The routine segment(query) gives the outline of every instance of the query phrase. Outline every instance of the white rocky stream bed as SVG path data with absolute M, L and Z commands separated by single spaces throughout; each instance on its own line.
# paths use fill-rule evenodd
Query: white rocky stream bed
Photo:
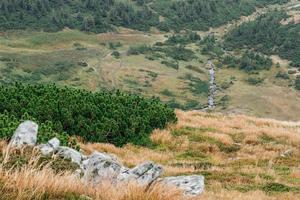
M 162 177 L 163 171 L 164 171 L 162 166 L 151 161 L 147 161 L 133 168 L 128 168 L 124 166 L 118 160 L 116 156 L 110 154 L 98 152 L 96 151 L 90 155 L 85 155 L 74 149 L 60 145 L 60 141 L 56 138 L 51 139 L 47 144 L 43 144 L 37 145 L 38 126 L 35 122 L 29 121 L 25 121 L 19 125 L 9 143 L 9 147 L 21 148 L 25 145 L 38 147 L 43 155 L 48 156 L 56 154 L 65 159 L 68 159 L 72 162 L 78 164 L 78 170 L 75 172 L 84 183 L 91 184 L 92 187 L 105 181 L 109 181 L 114 184 L 123 183 L 134 181 L 143 186 L 147 186 L 156 183 L 163 183 L 163 184 L 177 187 L 182 190 L 185 195 L 191 195 L 193 196 L 201 194 L 204 190 L 204 177 L 200 175 L 169 177 Z
M 207 66 L 208 64 L 209 69 L 210 79 L 209 86 L 210 84 L 209 89 L 208 106 L 209 109 L 213 109 L 215 106 L 215 98 L 217 87 L 215 81 L 215 71 L 214 66 L 211 60 L 209 60 Z

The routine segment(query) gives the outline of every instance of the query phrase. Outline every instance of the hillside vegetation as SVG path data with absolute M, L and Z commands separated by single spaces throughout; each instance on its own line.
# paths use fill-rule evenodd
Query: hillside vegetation
M 245 1 L 241 0 L 233 1 L 218 1 L 214 0 L 204 1 L 162 0 L 133 0 L 129 1 L 113 0 L 77 0 L 73 1 L 55 0 L 23 0 L 19 1 L 9 0 L 5 0 L 0 3 L 1 16 L 1 20 L 0 24 L 1 30 L 16 29 L 29 29 L 51 31 L 56 31 L 61 30 L 65 27 L 92 32 L 103 32 L 115 30 L 114 26 L 121 26 L 141 30 L 148 30 L 153 26 L 163 30 L 173 29 L 178 30 L 184 29 L 205 30 L 212 26 L 217 26 L 238 18 L 243 15 L 248 15 L 255 11 L 256 6 L 263 6 L 268 4 L 281 3 L 286 3 L 288 0 L 257 0 Z M 163 16 L 166 20 L 160 21 L 159 16 Z
M 269 55 L 275 54 L 280 56 L 285 59 L 292 61 L 291 65 L 296 67 L 300 67 L 300 38 L 299 34 L 300 30 L 300 25 L 292 22 L 284 25 L 282 22 L 289 17 L 286 12 L 280 11 L 274 11 L 260 16 L 254 21 L 245 23 L 238 27 L 232 30 L 226 37 L 226 41 L 225 46 L 232 48 L 251 48 Z
M 272 117 L 285 120 L 298 120 L 300 110 L 299 97 L 299 71 L 297 67 L 299 46 L 298 1 L 272 1 L 258 0 L 216 1 L 150 0 L 126 1 L 116 0 L 62 1 L 34 0 L 12 1 L 6 0 L 1 2 L 0 7 L 5 10 L 1 16 L 4 20 L 0 20 L 2 30 L 0 34 L 0 83 L 5 85 L 17 82 L 34 84 L 39 83 L 55 83 L 60 86 L 70 86 L 91 91 L 118 89 L 122 91 L 149 97 L 155 96 L 172 107 L 187 110 L 199 110 L 206 107 L 209 91 L 208 60 L 212 60 L 216 68 L 215 72 L 217 86 L 216 111 L 242 113 L 265 117 Z
M 192 198 L 192 200 L 209 200 L 214 199 L 235 200 L 242 199 L 277 200 L 281 199 L 292 200 L 300 198 L 300 173 L 299 169 L 300 141 L 300 123 L 280 121 L 269 119 L 262 119 L 240 115 L 230 115 L 196 112 L 185 112 L 177 110 L 178 123 L 164 130 L 155 130 L 151 136 L 151 140 L 156 145 L 150 148 L 137 146 L 130 144 L 120 148 L 110 144 L 98 143 L 80 143 L 84 153 L 88 154 L 94 151 L 107 152 L 117 155 L 126 166 L 130 167 L 141 163 L 146 160 L 152 160 L 163 165 L 165 170 L 164 176 L 198 174 L 205 175 L 206 192 L 198 197 Z M 89 198 L 107 200 L 130 200 L 134 199 L 141 200 L 147 199 L 154 200 L 185 200 L 190 199 L 181 196 L 179 191 L 165 186 L 155 185 L 147 189 L 134 185 L 125 185 L 121 187 L 117 187 L 107 184 L 95 188 L 84 185 L 69 173 L 74 171 L 74 167 L 69 162 L 53 157 L 40 157 L 37 152 L 31 149 L 15 150 L 8 151 L 6 142 L 1 142 L 0 148 L 3 152 L 0 156 L 0 190 L 4 199 L 85 199 Z M 56 159 L 54 163 L 50 161 Z
M 257 7 L 261 7 L 267 5 L 279 3 L 280 4 L 289 2 L 286 0 L 247 0 L 249 1 L 237 0 L 233 1 L 227 0 L 223 1 L 211 0 L 204 1 L 192 0 L 187 1 L 183 0 L 175 0 L 171 1 L 161 0 L 155 0 L 151 6 L 154 10 L 158 12 L 165 19 L 159 24 L 159 28 L 166 30 L 174 30 L 179 31 L 183 29 L 198 30 L 209 30 L 210 27 L 215 27 L 220 26 L 240 17 L 249 15 L 255 11 Z
M 54 85 L 28 85 L 16 84 L 13 86 L 0 86 L 0 112 L 5 114 L 0 116 L 0 128 L 5 132 L 0 134 L 1 138 L 11 138 L 12 130 L 17 127 L 19 119 L 27 120 L 31 118 L 36 120 L 41 123 L 45 123 L 47 128 L 44 132 L 49 132 L 42 141 L 46 141 L 55 135 L 51 134 L 52 130 L 58 133 L 66 132 L 66 134 L 79 136 L 87 141 L 94 142 L 109 142 L 119 146 L 130 142 L 136 144 L 149 144 L 149 135 L 155 128 L 163 128 L 169 123 L 176 122 L 176 117 L 173 110 L 160 102 L 156 99 L 146 99 L 136 95 L 126 94 L 119 91 L 111 92 L 105 91 L 93 93 L 88 91 L 69 88 L 67 87 L 61 88 Z

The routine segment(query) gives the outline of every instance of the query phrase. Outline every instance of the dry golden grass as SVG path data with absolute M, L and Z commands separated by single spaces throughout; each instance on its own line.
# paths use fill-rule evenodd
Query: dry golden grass
M 6 165 L 14 156 L 14 152 L 17 151 L 21 155 L 28 156 L 24 154 L 25 150 L 20 150 L 22 151 L 8 149 L 8 148 L 5 142 L 0 142 L 3 155 L 0 164 L 0 199 L 26 200 L 31 199 L 78 199 L 83 196 L 89 197 L 96 200 L 176 200 L 188 199 L 183 197 L 181 192 L 177 189 L 160 185 L 154 185 L 149 188 L 139 186 L 135 183 L 131 183 L 122 185 L 113 185 L 110 183 L 103 183 L 102 185 L 94 186 L 84 183 L 75 175 L 70 172 L 56 173 L 52 170 L 49 162 L 46 166 L 39 163 L 39 154 L 33 149 L 30 155 L 30 158 L 27 163 L 17 168 L 7 168 Z
M 289 200 L 300 199 L 300 139 L 299 135 L 300 122 L 285 122 L 268 119 L 260 119 L 252 117 L 205 113 L 195 111 L 185 112 L 177 110 L 176 112 L 179 119 L 178 124 L 169 126 L 166 130 L 155 130 L 151 136 L 154 146 L 150 148 L 128 145 L 121 148 L 108 144 L 80 144 L 85 153 L 89 154 L 95 150 L 114 154 L 126 165 L 131 167 L 148 160 L 152 160 L 163 165 L 165 170 L 164 176 L 170 176 L 194 174 L 204 174 L 206 181 L 206 192 L 202 195 L 192 200 L 233 200 L 241 199 L 250 200 L 254 199 L 259 200 Z M 29 161 L 17 168 L 7 168 L 5 163 L 16 162 L 15 151 L 7 151 L 7 144 L 1 141 L 0 148 L 3 152 L 0 156 L 0 192 L 3 194 L 0 199 L 79 199 L 82 195 L 101 200 L 185 200 L 189 197 L 183 197 L 177 189 L 159 185 L 154 185 L 149 188 L 140 187 L 132 183 L 127 185 L 114 186 L 109 183 L 94 187 L 84 184 L 70 172 L 66 171 L 59 173 L 53 170 L 49 164 L 41 166 L 37 161 L 39 156 L 35 150 L 31 152 Z M 265 189 L 268 184 L 279 183 L 283 185 L 283 191 L 281 188 Z M 293 149 L 292 153 L 285 158 L 279 155 L 289 149 Z M 17 153 L 27 155 L 25 150 Z M 285 191 L 285 187 L 290 188 Z
M 155 185 L 149 188 L 141 187 L 133 183 L 125 185 L 112 185 L 108 183 L 92 187 L 93 186 L 82 183 L 73 173 L 67 172 L 56 174 L 48 165 L 41 168 L 37 162 L 38 158 L 36 153 L 33 153 L 29 163 L 18 169 L 9 169 L 4 168 L 5 162 L 0 163 L 0 199 L 7 200 L 24 200 L 33 199 L 37 200 L 46 199 L 82 199 L 89 198 L 97 200 L 216 200 L 220 199 L 225 200 L 241 200 L 239 199 L 250 200 L 254 199 L 259 200 L 275 200 L 283 199 L 290 200 L 295 199 L 295 195 L 290 193 L 282 194 L 275 196 L 269 196 L 260 191 L 255 191 L 247 193 L 243 193 L 234 191 L 228 191 L 223 189 L 220 184 L 216 183 L 214 187 L 214 190 L 206 192 L 202 195 L 197 197 L 184 197 L 181 192 L 175 188 L 159 185 Z M 6 154 L 11 152 L 7 150 L 6 145 L 1 145 L 6 148 L 1 150 Z M 3 141 L 1 144 L 5 144 Z
M 196 111 L 185 112 L 178 110 L 176 112 L 179 120 L 176 125 L 172 125 L 164 130 L 155 130 L 151 136 L 151 139 L 156 146 L 153 148 L 148 148 L 131 145 L 127 145 L 122 148 L 118 148 L 112 145 L 104 144 L 82 144 L 82 148 L 86 151 L 91 152 L 95 150 L 116 154 L 122 162 L 129 166 L 133 166 L 147 160 L 152 160 L 163 165 L 165 170 L 164 176 L 171 176 L 187 174 L 206 174 L 207 193 L 201 198 L 206 199 L 228 199 L 251 199 L 254 195 L 256 199 L 292 199 L 300 193 L 292 194 L 286 192 L 273 194 L 271 197 L 262 191 L 262 187 L 269 183 L 278 183 L 300 190 L 300 180 L 299 176 L 300 170 L 300 122 L 288 122 L 269 119 L 262 119 L 240 115 L 227 115 L 215 113 L 207 113 Z M 292 154 L 284 158 L 280 156 L 284 151 L 292 149 Z M 248 191 L 251 193 L 240 193 L 240 191 Z

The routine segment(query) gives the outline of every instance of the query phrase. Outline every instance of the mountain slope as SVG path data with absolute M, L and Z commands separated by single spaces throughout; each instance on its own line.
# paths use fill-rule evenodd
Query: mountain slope
M 11 30 L 3 25 L 4 29 L 0 35 L 0 84 L 11 84 L 17 81 L 27 83 L 50 83 L 54 82 L 60 85 L 69 85 L 94 91 L 119 89 L 123 91 L 135 93 L 150 97 L 158 97 L 172 107 L 188 110 L 198 110 L 207 107 L 209 83 L 208 60 L 212 60 L 216 68 L 217 95 L 216 97 L 217 111 L 249 114 L 264 117 L 272 117 L 284 120 L 299 120 L 300 107 L 299 103 L 299 84 L 298 69 L 290 66 L 292 60 L 297 61 L 299 47 L 296 33 L 299 24 L 284 25 L 292 18 L 297 19 L 298 14 L 297 6 L 299 1 L 284 2 L 274 1 L 197 1 L 180 1 L 183 7 L 174 7 L 176 1 L 130 1 L 134 13 L 145 7 L 158 18 L 159 24 L 148 26 L 149 30 L 143 32 L 135 30 L 140 28 L 129 26 L 112 21 L 107 13 L 101 16 L 101 22 L 105 23 L 111 27 L 98 26 L 104 30 L 97 30 L 96 23 L 93 30 L 84 30 L 79 18 L 73 19 L 79 9 L 83 15 L 98 13 L 98 9 L 105 8 L 104 4 L 109 7 L 102 12 L 111 12 L 111 8 L 118 7 L 120 1 L 83 1 L 79 4 L 73 5 L 74 1 L 69 1 L 62 6 L 67 14 L 73 13 L 71 19 L 78 24 L 72 26 L 62 25 L 50 32 L 38 31 L 45 28 L 39 26 L 35 27 L 35 23 L 43 22 L 43 26 L 51 27 L 45 20 L 49 20 L 47 15 L 41 15 L 38 22 L 36 16 L 31 19 L 33 11 L 29 12 L 30 19 L 26 27 L 31 30 Z M 293 34 L 287 42 L 293 41 L 291 46 L 282 45 L 279 47 L 267 45 L 266 37 L 258 37 L 255 46 L 250 45 L 243 47 L 243 40 L 250 41 L 242 35 L 226 41 L 233 32 L 256 22 L 268 13 L 277 9 L 289 18 L 279 26 L 282 32 L 274 31 L 271 38 L 280 38 L 291 30 Z M 165 28 L 166 32 L 156 29 L 161 28 L 161 24 L 171 22 L 166 27 L 172 29 L 173 21 L 178 29 L 188 29 L 202 30 L 193 32 L 187 30 L 176 33 Z M 128 19 L 128 15 L 132 10 L 121 9 L 118 20 Z M 4 15 L 18 21 L 13 15 L 19 12 L 21 8 L 16 12 L 9 12 Z M 224 7 L 224 3 L 235 5 L 246 4 L 246 7 L 232 6 Z M 205 15 L 206 8 L 214 10 L 209 17 Z M 95 11 L 88 4 L 96 3 L 99 7 Z M 61 5 L 61 1 L 51 1 L 51 6 Z M 90 32 L 100 32 L 111 30 L 115 32 L 96 34 Z M 177 18 L 172 14 L 172 10 L 183 18 Z M 260 47 L 262 43 L 265 48 L 269 47 L 268 52 Z M 139 22 L 132 21 L 131 25 L 139 25 Z M 199 8 L 200 12 L 193 11 L 194 7 Z M 197 28 L 192 24 L 204 24 Z M 232 16 L 223 17 L 231 11 Z M 216 22 L 214 16 L 222 21 Z M 12 29 L 21 27 L 13 25 Z M 240 8 L 246 12 L 235 10 Z M 186 9 L 188 16 L 183 14 Z M 30 1 L 34 5 L 38 2 Z M 260 28 L 262 35 L 264 29 Z M 239 16 L 253 13 L 247 16 Z M 129 14 L 134 18 L 137 16 Z M 123 26 L 133 28 L 128 29 Z M 273 64 L 270 63 L 272 57 Z

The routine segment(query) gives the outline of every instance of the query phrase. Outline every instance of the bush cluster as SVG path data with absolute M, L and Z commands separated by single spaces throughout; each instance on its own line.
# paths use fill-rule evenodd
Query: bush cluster
M 272 60 L 268 57 L 264 55 L 259 53 L 255 53 L 252 51 L 246 51 L 246 52 L 242 54 L 241 58 L 237 58 L 235 57 L 230 55 L 226 55 L 223 59 L 222 63 L 228 65 L 228 67 L 239 67 L 239 69 L 249 72 L 261 70 L 268 70 L 271 68 L 272 64 Z
M 16 130 L 20 123 L 26 120 L 31 120 L 35 121 L 36 120 L 32 117 L 31 117 L 26 113 L 22 116 L 19 118 L 15 117 L 14 115 L 10 115 L 9 113 L 5 111 L 4 113 L 0 114 L 0 138 L 3 139 L 7 140 L 11 138 L 15 130 Z M 46 143 L 51 139 L 55 137 L 59 139 L 61 143 L 61 145 L 67 146 L 71 146 L 76 145 L 76 143 L 72 141 L 71 137 L 65 133 L 63 132 L 57 133 L 51 128 L 53 127 L 50 121 L 46 121 L 45 123 L 41 123 L 39 124 L 38 137 L 38 143 Z
M 132 94 L 126 94 L 119 91 L 105 91 L 93 93 L 85 90 L 80 90 L 67 87 L 61 88 L 54 85 L 26 85 L 18 83 L 12 86 L 0 86 L 0 113 L 7 113 L 17 119 L 21 119 L 26 112 L 30 117 L 35 118 L 38 123 L 46 123 L 57 133 L 65 132 L 69 135 L 74 135 L 79 136 L 90 142 L 109 142 L 119 146 L 129 143 L 140 144 L 144 145 L 149 143 L 149 135 L 155 128 L 163 128 L 169 123 L 176 122 L 176 116 L 173 109 L 169 108 L 158 100 L 154 98 L 148 99 Z

